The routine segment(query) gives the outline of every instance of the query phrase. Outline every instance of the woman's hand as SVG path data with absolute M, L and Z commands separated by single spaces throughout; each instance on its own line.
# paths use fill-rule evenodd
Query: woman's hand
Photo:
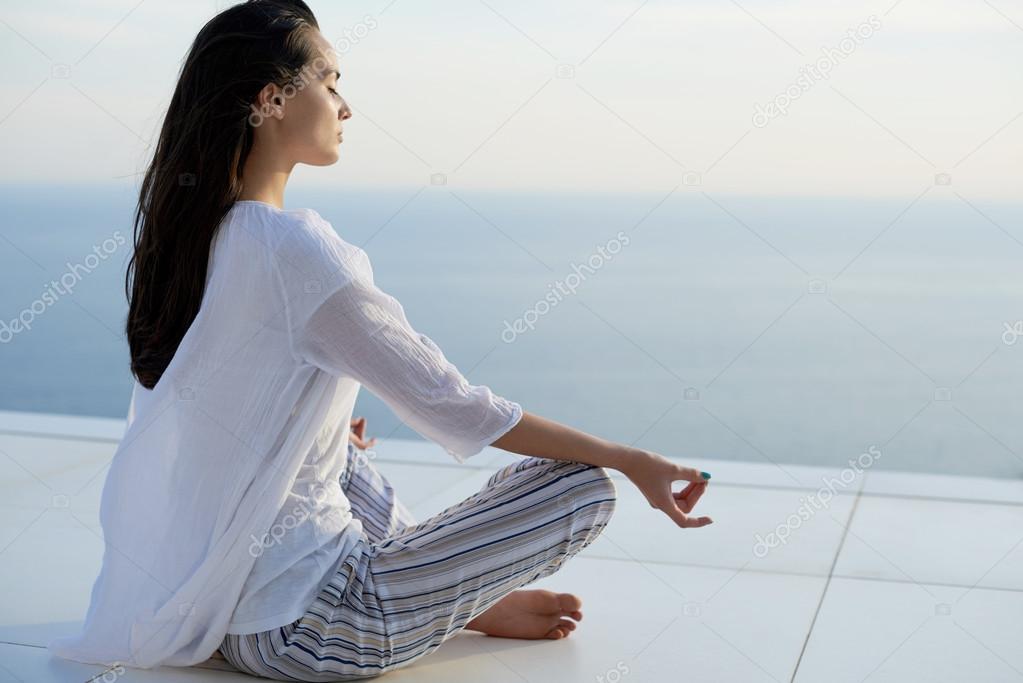
M 359 450 L 364 450 L 372 446 L 376 441 L 375 437 L 366 442 L 363 438 L 365 433 L 366 421 L 365 416 L 351 419 L 351 435 L 350 440 Z
M 630 455 L 619 469 L 643 494 L 651 506 L 664 512 L 680 527 L 685 528 L 703 527 L 714 522 L 709 516 L 694 517 L 687 516 L 707 489 L 709 480 L 698 470 L 675 463 L 660 455 L 649 451 L 641 451 Z M 683 480 L 690 482 L 682 491 L 672 492 L 672 481 Z

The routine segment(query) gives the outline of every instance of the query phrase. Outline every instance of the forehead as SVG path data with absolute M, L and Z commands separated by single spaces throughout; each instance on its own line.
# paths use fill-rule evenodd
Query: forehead
M 318 30 L 313 30 L 310 36 L 314 55 L 311 63 L 316 72 L 321 76 L 326 76 L 332 73 L 340 71 L 339 67 L 338 56 L 334 48 Z

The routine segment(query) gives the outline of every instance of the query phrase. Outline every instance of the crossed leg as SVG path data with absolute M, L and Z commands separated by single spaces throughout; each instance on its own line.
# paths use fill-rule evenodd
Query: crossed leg
M 383 493 L 383 505 L 369 494 L 358 505 L 360 514 L 379 517 L 365 526 L 382 532 L 360 544 L 360 552 L 347 559 L 302 619 L 278 629 L 247 637 L 245 664 L 250 673 L 283 680 L 322 681 L 372 677 L 406 665 L 436 650 L 445 640 L 471 625 L 489 625 L 499 628 L 508 621 L 518 589 L 557 571 L 564 562 L 595 540 L 609 522 L 616 503 L 616 488 L 604 469 L 576 462 L 526 457 L 496 472 L 479 492 L 421 522 L 415 522 L 394 495 L 392 488 L 370 463 L 352 470 L 348 485 L 352 498 L 361 498 L 355 488 L 366 484 Z
M 356 450 L 353 445 L 349 444 L 346 464 L 340 481 L 343 490 L 350 503 L 353 516 L 362 522 L 363 530 L 371 543 L 378 543 L 387 537 L 395 535 L 416 524 L 417 520 L 401 501 L 393 487 L 365 454 Z

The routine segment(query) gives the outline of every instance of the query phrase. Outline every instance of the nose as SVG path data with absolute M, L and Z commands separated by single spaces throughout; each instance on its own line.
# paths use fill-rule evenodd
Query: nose
M 342 106 L 339 112 L 339 118 L 343 121 L 348 119 L 352 117 L 352 112 L 346 101 L 342 101 Z

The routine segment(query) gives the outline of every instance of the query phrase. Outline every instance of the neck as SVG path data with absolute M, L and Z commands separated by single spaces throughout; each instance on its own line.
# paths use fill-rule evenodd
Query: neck
M 283 209 L 285 189 L 294 163 L 280 159 L 280 155 L 269 154 L 259 144 L 258 139 L 250 152 L 243 168 L 242 179 L 243 188 L 239 199 L 261 201 Z

